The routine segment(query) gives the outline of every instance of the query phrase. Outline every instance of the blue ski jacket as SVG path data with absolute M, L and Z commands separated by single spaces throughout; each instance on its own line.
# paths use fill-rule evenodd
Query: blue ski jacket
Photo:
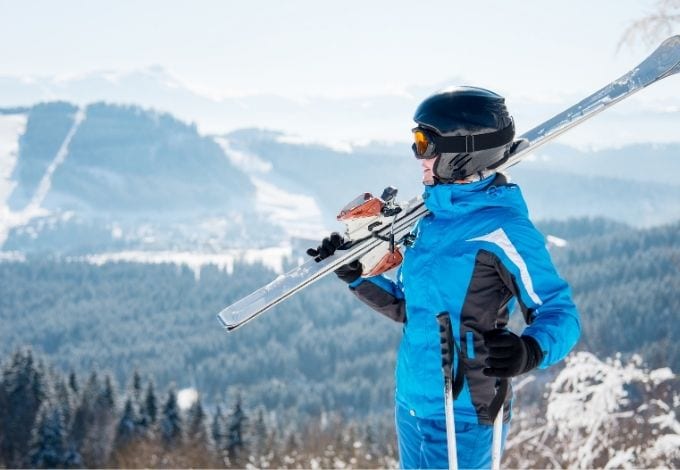
M 541 347 L 543 358 L 539 367 L 544 368 L 563 359 L 576 343 L 580 334 L 579 317 L 568 286 L 557 273 L 547 251 L 544 238 L 529 220 L 527 208 L 518 186 L 507 182 L 501 173 L 474 183 L 427 186 L 423 196 L 430 213 L 415 225 L 411 244 L 405 248 L 404 259 L 393 281 L 384 276 L 361 278 L 350 285 L 350 289 L 364 302 L 376 310 L 404 324 L 396 368 L 396 401 L 408 409 L 411 415 L 424 418 L 444 418 L 443 384 L 439 328 L 436 316 L 443 311 L 449 312 L 464 374 L 463 387 L 454 404 L 456 420 L 484 424 L 492 424 L 487 410 L 495 395 L 496 378 L 483 375 L 487 353 L 482 335 L 485 331 L 506 326 L 515 303 L 519 304 L 527 326 L 522 333 L 533 337 Z M 510 420 L 511 389 L 506 398 L 504 420 Z

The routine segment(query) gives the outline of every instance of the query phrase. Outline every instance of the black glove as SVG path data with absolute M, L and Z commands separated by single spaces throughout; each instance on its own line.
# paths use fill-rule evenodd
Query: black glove
M 317 262 L 318 262 L 333 255 L 338 248 L 342 246 L 345 242 L 342 236 L 336 232 L 332 232 L 330 236 L 323 239 L 321 243 L 316 249 L 310 247 L 306 252 L 308 255 L 314 257 Z M 363 270 L 361 263 L 357 260 L 356 260 L 348 264 L 340 266 L 334 273 L 342 280 L 350 284 L 360 277 Z
M 306 253 L 310 256 L 314 257 L 317 262 L 318 262 L 333 255 L 338 248 L 344 244 L 344 239 L 338 232 L 334 232 L 328 237 L 324 238 L 316 249 L 312 248 L 307 249 Z
M 356 280 L 360 277 L 363 271 L 363 267 L 359 260 L 356 260 L 341 266 L 334 271 L 337 277 L 347 283 L 350 284 Z
M 483 375 L 504 378 L 513 377 L 527 372 L 537 367 L 543 359 L 543 353 L 537 341 L 529 336 L 519 336 L 506 329 L 494 329 L 484 333 L 483 337 L 490 356 L 486 359 L 487 368 L 483 369 Z

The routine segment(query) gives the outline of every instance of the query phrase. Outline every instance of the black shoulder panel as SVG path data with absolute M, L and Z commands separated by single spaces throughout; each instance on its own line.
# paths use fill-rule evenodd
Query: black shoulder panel
M 394 296 L 370 281 L 361 282 L 357 287 L 351 289 L 360 300 L 376 311 L 400 323 L 405 323 L 406 319 L 405 308 L 405 303 L 404 299 L 399 299 Z

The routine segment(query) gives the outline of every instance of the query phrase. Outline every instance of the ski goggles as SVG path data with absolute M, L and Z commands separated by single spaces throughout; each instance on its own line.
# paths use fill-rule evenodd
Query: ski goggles
M 471 153 L 477 151 L 495 148 L 512 142 L 515 132 L 514 123 L 512 120 L 509 125 L 500 130 L 488 133 L 474 134 L 459 136 L 443 136 L 419 126 L 412 130 L 414 142 L 412 146 L 415 157 L 419 159 L 430 159 L 444 153 Z

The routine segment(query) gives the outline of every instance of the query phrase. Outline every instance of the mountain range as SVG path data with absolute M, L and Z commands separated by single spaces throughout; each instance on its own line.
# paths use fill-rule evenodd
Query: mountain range
M 437 77 L 426 74 L 420 83 L 400 88 L 386 85 L 384 91 L 341 96 L 330 94 L 289 95 L 251 90 L 246 92 L 223 89 L 205 89 L 184 81 L 171 71 L 160 65 L 128 70 L 95 70 L 78 74 L 55 76 L 15 76 L 0 72 L 0 106 L 31 106 L 37 102 L 66 101 L 82 106 L 101 101 L 139 106 L 170 113 L 183 121 L 196 123 L 202 133 L 221 134 L 237 129 L 252 127 L 275 129 L 308 142 L 318 142 L 338 148 L 359 142 L 366 143 L 372 140 L 408 142 L 412 112 L 420 101 L 437 90 L 454 85 L 486 85 L 472 82 L 464 76 Z M 676 83 L 671 80 L 664 81 L 618 105 L 596 119 L 562 137 L 562 141 L 574 145 L 600 148 L 617 147 L 635 142 L 677 142 L 677 114 L 680 109 L 680 98 L 675 91 Z M 590 89 L 556 89 L 550 93 L 510 89 L 494 89 L 504 96 L 521 132 L 579 101 L 606 83 L 593 82 Z
M 81 106 L 65 102 L 48 102 L 31 106 L 0 109 L 0 246 L 4 257 L 40 253 L 80 256 L 126 254 L 133 258 L 141 253 L 191 253 L 217 257 L 226 254 L 228 264 L 248 250 L 252 259 L 258 259 L 258 250 L 279 246 L 279 256 L 290 256 L 299 240 L 315 240 L 332 229 L 342 230 L 334 219 L 339 208 L 365 190 L 378 194 L 388 185 L 398 187 L 403 200 L 421 192 L 419 165 L 406 144 L 371 142 L 342 149 L 302 142 L 280 131 L 250 128 L 219 135 L 202 134 L 195 124 L 185 123 L 171 115 L 134 106 L 99 103 Z M 604 216 L 638 226 L 648 226 L 680 219 L 680 144 L 638 144 L 589 152 L 557 143 L 549 145 L 509 172 L 512 179 L 521 185 L 534 219 L 562 219 L 581 216 Z

